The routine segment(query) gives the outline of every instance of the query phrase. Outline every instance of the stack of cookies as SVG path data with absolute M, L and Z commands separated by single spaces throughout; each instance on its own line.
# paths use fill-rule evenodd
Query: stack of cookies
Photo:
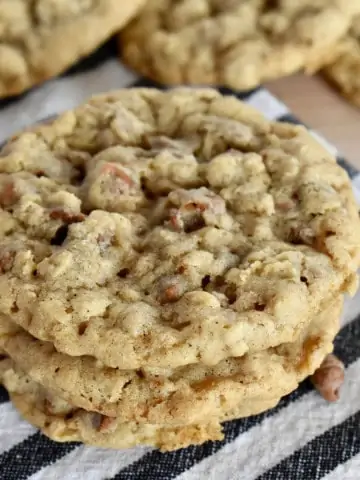
M 266 121 L 261 114 L 232 96 L 224 96 L 212 89 L 179 89 L 165 91 L 150 89 L 130 89 L 102 95 L 46 124 L 12 138 L 0 153 L 0 347 L 4 354 L 0 363 L 0 376 L 19 412 L 52 439 L 117 448 L 146 444 L 169 450 L 222 438 L 221 422 L 256 414 L 272 407 L 318 368 L 331 349 L 338 329 L 344 293 L 354 292 L 360 257 L 360 221 L 348 176 L 303 127 Z

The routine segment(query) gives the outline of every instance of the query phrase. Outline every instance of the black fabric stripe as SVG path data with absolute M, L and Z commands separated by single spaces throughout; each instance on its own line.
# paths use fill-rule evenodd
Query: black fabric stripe
M 9 396 L 5 388 L 1 386 L 0 387 L 0 404 L 3 403 L 8 402 L 9 400 Z
M 48 439 L 40 433 L 35 433 L 0 456 L 0 478 L 6 480 L 25 480 L 42 468 L 51 464 L 72 451 L 78 444 L 74 443 L 56 443 Z
M 19 102 L 25 98 L 26 96 L 31 94 L 31 92 L 35 89 L 31 89 L 21 94 L 13 96 L 0 99 L 0 112 L 1 114 L 1 110 L 4 109 L 14 103 Z
M 337 161 L 340 166 L 345 169 L 348 174 L 351 177 L 349 178 L 354 178 L 359 172 L 354 166 L 349 163 L 348 162 L 344 157 L 338 156 L 337 157 Z
M 358 315 L 355 320 L 349 323 L 344 327 L 340 331 L 335 340 L 334 345 L 334 352 L 344 363 L 345 367 L 347 367 L 356 361 L 360 356 L 360 315 Z
M 113 478 L 113 480 L 126 480 L 130 479 L 143 480 L 170 480 L 190 468 L 201 460 L 208 457 L 218 451 L 226 444 L 231 442 L 237 437 L 251 428 L 261 423 L 264 419 L 277 413 L 286 406 L 294 402 L 313 389 L 310 383 L 307 379 L 299 387 L 296 391 L 281 400 L 279 404 L 273 409 L 260 415 L 236 421 L 228 422 L 224 424 L 224 431 L 225 437 L 223 441 L 219 442 L 210 442 L 201 446 L 194 446 L 178 451 L 166 453 L 160 453 L 156 450 L 145 455 L 140 459 L 119 472 Z M 341 331 L 335 341 L 335 353 L 344 361 L 345 367 L 354 362 L 360 355 L 360 314 L 354 321 L 346 325 Z M 287 479 L 289 477 L 281 477 L 281 480 Z M 313 477 L 306 477 L 309 479 Z
M 218 87 L 219 92 L 224 95 L 233 95 L 237 97 L 238 99 L 245 100 L 252 96 L 254 94 L 262 89 L 262 87 L 258 87 L 250 90 L 242 91 L 233 90 L 226 87 Z
M 144 77 L 140 78 L 129 85 L 129 88 L 151 88 L 166 89 L 167 87 L 149 79 Z
M 298 125 L 304 125 L 299 119 L 292 114 L 290 113 L 286 113 L 288 114 L 285 114 L 276 119 L 276 120 L 281 122 L 293 124 Z
M 286 479 L 297 480 L 319 480 L 325 475 L 360 452 L 360 437 L 359 433 L 360 417 L 360 411 L 359 411 L 340 424 L 334 427 L 312 440 L 304 447 L 282 461 L 275 467 L 259 477 L 257 480 L 282 480 Z
M 117 49 L 117 44 L 116 37 L 112 37 L 111 39 L 102 45 L 90 55 L 85 57 L 79 61 L 62 74 L 62 76 L 68 76 L 75 75 L 91 70 L 93 70 L 99 66 L 107 60 L 113 58 L 118 58 Z

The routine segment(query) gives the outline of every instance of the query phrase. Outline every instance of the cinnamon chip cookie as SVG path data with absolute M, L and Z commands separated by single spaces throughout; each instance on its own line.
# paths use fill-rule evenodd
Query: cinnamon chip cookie
M 102 447 L 119 449 L 133 447 L 139 445 L 147 445 L 159 448 L 162 451 L 170 451 L 189 446 L 203 443 L 209 440 L 223 440 L 221 423 L 242 416 L 237 408 L 222 415 L 222 417 L 206 423 L 185 425 L 150 424 L 133 422 L 122 422 L 118 418 L 105 416 L 98 413 L 77 408 L 60 398 L 50 393 L 24 373 L 9 359 L 2 359 L 0 363 L 0 381 L 8 389 L 11 400 L 22 416 L 51 439 L 60 442 L 71 442 L 78 441 L 91 445 Z M 281 400 L 277 397 L 254 400 L 248 407 L 248 416 L 252 411 L 255 415 L 273 407 Z M 244 413 L 243 406 L 240 411 Z
M 159 448 L 163 451 L 173 450 L 195 444 L 200 444 L 208 440 L 221 440 L 223 436 L 220 423 L 216 421 L 207 424 L 178 426 L 139 424 L 135 422 L 122 423 L 116 418 L 106 417 L 94 412 L 90 412 L 77 408 L 58 397 L 56 397 L 45 390 L 24 373 L 9 359 L 1 359 L 0 364 L 0 380 L 7 387 L 11 399 L 21 415 L 50 438 L 59 442 L 67 442 L 80 441 L 92 445 L 109 448 L 128 448 L 138 445 L 147 445 Z M 276 402 L 267 401 L 269 407 L 273 406 Z
M 130 89 L 99 96 L 50 123 L 13 138 L 0 152 L 0 312 L 41 340 L 52 342 L 58 351 L 72 355 L 93 355 L 108 366 L 125 369 L 154 368 L 173 368 L 189 364 L 215 365 L 224 359 L 262 350 L 295 340 L 326 303 L 341 293 L 354 289 L 360 256 L 360 227 L 357 209 L 348 176 L 303 127 L 270 122 L 256 111 L 233 97 L 226 97 L 211 89 L 176 89 L 164 92 L 153 89 Z
M 324 75 L 332 84 L 336 86 L 341 93 L 351 102 L 360 108 L 360 15 L 357 16 L 352 24 L 349 34 L 345 37 L 340 47 L 341 54 L 333 63 L 323 70 Z
M 212 367 L 195 364 L 171 370 L 144 368 L 138 371 L 113 369 L 100 366 L 94 358 L 88 357 L 75 358 L 56 352 L 51 344 L 38 341 L 4 318 L 0 319 L 0 346 L 30 378 L 42 385 L 52 393 L 79 407 L 117 418 L 120 422 L 132 421 L 148 423 L 163 423 L 176 425 L 200 423 L 216 419 L 236 408 L 239 417 L 255 414 L 252 407 L 270 398 L 279 398 L 293 391 L 304 378 L 314 373 L 328 353 L 332 351 L 333 340 L 338 330 L 342 301 L 341 296 L 313 320 L 308 328 L 303 331 L 296 342 L 240 357 L 227 359 Z
M 92 51 L 126 23 L 139 9 L 145 1 L 137 0 L 129 2 L 114 0 L 0 0 L 0 97 L 17 94 L 35 85 L 60 73 L 78 60 Z
M 165 84 L 209 84 L 224 85 L 237 89 L 249 89 L 265 81 L 287 75 L 302 69 L 313 72 L 332 59 L 335 44 L 346 32 L 354 15 L 360 12 L 360 3 L 340 0 L 283 0 L 279 1 L 259 0 L 163 0 L 149 0 L 144 9 L 120 34 L 119 40 L 122 56 L 126 63 L 142 74 Z
M 218 373 L 227 371 L 228 379 L 224 382 L 222 394 L 215 384 L 222 381 L 208 370 L 202 380 L 200 379 L 204 369 L 200 367 L 188 367 L 187 371 L 182 371 L 181 388 L 185 390 L 184 398 L 189 388 L 193 388 L 195 403 L 181 403 L 172 402 L 172 411 L 195 411 L 200 407 L 202 416 L 197 415 L 178 417 L 177 422 L 161 423 L 166 418 L 154 415 L 157 423 L 150 424 L 148 417 L 140 422 L 134 421 L 124 421 L 123 415 L 110 416 L 78 408 L 79 403 L 68 403 L 71 395 L 67 392 L 66 397 L 58 397 L 59 389 L 46 389 L 32 378 L 37 376 L 43 382 L 46 366 L 46 362 L 29 368 L 29 363 L 33 364 L 41 360 L 41 355 L 31 356 L 39 342 L 29 346 L 19 338 L 11 338 L 5 343 L 7 350 L 31 373 L 27 376 L 14 360 L 6 359 L 0 360 L 0 379 L 9 391 L 12 400 L 22 415 L 51 438 L 58 441 L 82 441 L 89 444 L 113 448 L 124 448 L 141 444 L 152 445 L 165 450 L 171 450 L 210 440 L 217 440 L 222 438 L 220 422 L 259 413 L 276 405 L 285 391 L 283 387 L 287 383 L 287 392 L 294 388 L 299 381 L 318 367 L 324 358 L 332 349 L 332 341 L 337 331 L 342 302 L 340 298 L 318 318 L 302 336 L 302 340 L 294 344 L 283 345 L 267 352 L 225 362 L 217 367 Z M 84 380 L 69 369 L 65 363 L 58 367 L 60 382 L 67 376 L 69 387 L 74 381 L 81 397 L 84 391 L 82 387 Z M 243 396 L 238 388 L 238 401 L 231 405 L 226 402 L 229 391 L 236 380 L 240 387 L 243 382 Z M 158 388 L 152 385 L 159 395 L 161 387 L 163 395 L 171 383 L 162 375 L 157 375 Z M 100 392 L 104 385 L 104 374 L 99 370 L 99 376 L 94 379 Z M 212 389 L 220 404 L 214 410 L 215 402 L 210 402 L 207 392 Z M 53 368 L 55 356 L 48 355 L 50 372 Z M 135 403 L 142 400 L 140 390 L 131 405 L 136 409 Z M 143 373 L 143 382 L 149 381 L 149 373 Z M 235 370 L 236 363 L 243 366 L 236 375 Z M 108 371 L 107 381 L 108 387 L 113 379 Z M 254 391 L 262 389 L 262 394 L 253 397 Z M 261 380 L 256 387 L 257 376 L 261 371 Z M 277 388 L 272 389 L 267 386 L 274 381 Z M 90 384 L 86 394 L 90 394 L 94 386 Z M 114 382 L 112 389 L 114 393 L 119 385 Z M 179 377 L 180 372 L 174 372 L 172 376 Z M 24 352 L 19 353 L 18 348 L 24 348 Z M 200 404 L 200 397 L 206 400 Z M 27 355 L 28 364 L 23 358 Z M 272 377 L 266 374 L 272 372 Z M 162 403 L 159 396 L 158 403 Z

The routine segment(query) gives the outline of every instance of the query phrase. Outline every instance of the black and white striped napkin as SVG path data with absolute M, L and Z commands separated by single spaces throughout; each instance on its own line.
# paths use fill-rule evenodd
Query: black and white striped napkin
M 0 390 L 0 479 L 9 480 L 116 480 L 320 480 L 360 480 L 360 295 L 360 291 L 355 298 L 346 302 L 342 329 L 336 341 L 335 351 L 346 364 L 346 379 L 340 401 L 329 405 L 313 389 L 307 380 L 295 392 L 283 399 L 277 407 L 266 413 L 246 419 L 225 423 L 225 440 L 163 454 L 149 448 L 138 448 L 116 451 L 88 447 L 78 444 L 57 444 L 47 439 L 34 428 L 21 419 L 9 401 L 5 390 Z M 140 79 L 117 61 L 114 43 L 110 41 L 91 57 L 83 61 L 61 77 L 15 99 L 0 101 L 0 142 L 19 129 L 59 112 L 73 107 L 93 94 L 117 88 L 138 85 L 155 87 L 153 83 Z M 262 88 L 237 95 L 262 111 L 268 118 L 298 123 L 286 106 Z M 338 158 L 339 162 L 351 176 L 355 194 L 360 204 L 360 174 L 341 157 L 332 146 L 320 139 Z M 224 89 L 222 93 L 235 93 Z

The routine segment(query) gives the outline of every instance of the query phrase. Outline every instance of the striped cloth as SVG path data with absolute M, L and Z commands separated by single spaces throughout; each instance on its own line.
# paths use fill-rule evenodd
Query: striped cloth
M 283 399 L 277 407 L 266 413 L 246 419 L 229 422 L 224 425 L 225 440 L 163 454 L 149 448 L 137 448 L 121 451 L 106 450 L 74 444 L 57 444 L 47 439 L 19 417 L 4 390 L 0 390 L 0 478 L 6 480 L 98 480 L 102 479 L 133 480 L 304 480 L 359 480 L 360 476 L 360 291 L 355 298 L 346 302 L 342 329 L 336 340 L 335 351 L 346 364 L 346 380 L 340 401 L 329 405 L 313 389 L 307 380 L 295 392 Z M 61 77 L 15 99 L 0 102 L 0 141 L 20 128 L 74 106 L 92 94 L 116 88 L 135 85 L 150 86 L 155 85 L 137 77 L 114 59 L 115 50 L 113 42 L 109 42 L 97 52 Z M 269 118 L 298 123 L 287 107 L 262 88 L 237 95 L 259 109 Z M 339 162 L 351 176 L 356 196 L 360 202 L 360 174 L 337 154 Z M 336 150 L 321 139 L 330 150 L 336 154 Z M 223 93 L 234 93 L 224 89 Z

